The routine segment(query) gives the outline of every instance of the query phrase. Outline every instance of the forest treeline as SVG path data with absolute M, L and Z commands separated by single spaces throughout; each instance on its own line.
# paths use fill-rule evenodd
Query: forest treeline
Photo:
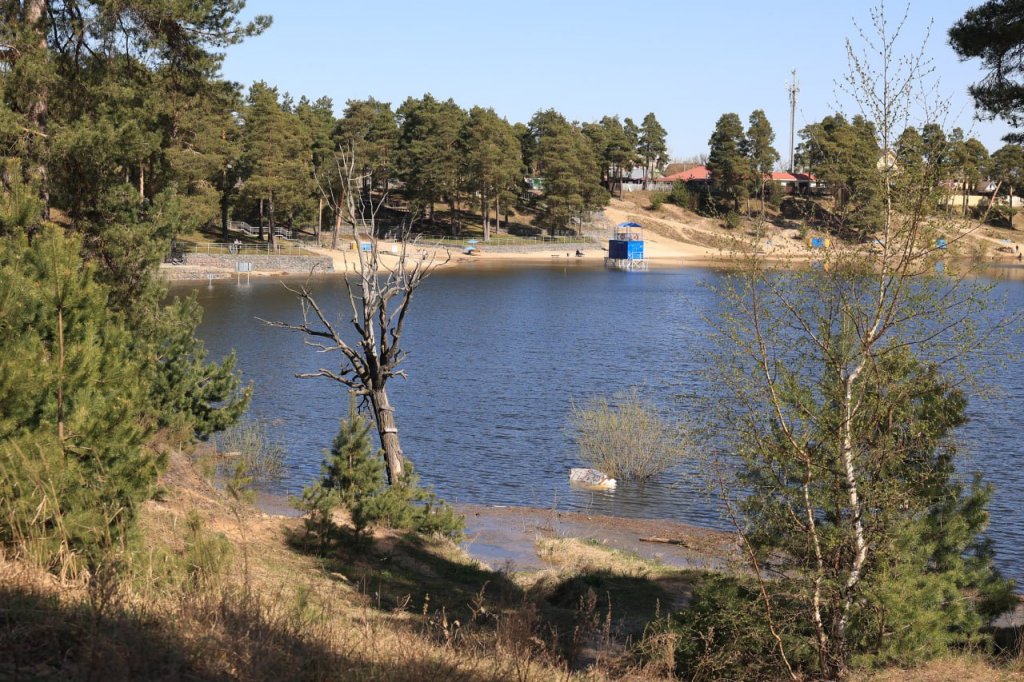
M 919 189 L 927 189 L 929 206 L 986 217 L 995 224 L 1008 224 L 1014 209 L 1013 200 L 1024 178 L 1024 148 L 1012 140 L 991 154 L 984 144 L 958 127 L 948 132 L 933 121 L 918 127 L 908 124 L 885 151 L 880 145 L 877 124 L 860 113 L 849 118 L 837 112 L 800 128 L 793 161 L 794 172 L 807 174 L 805 184 L 815 183 L 814 195 L 831 197 L 831 203 L 793 202 L 785 213 L 813 219 L 840 236 L 861 240 L 876 232 L 882 208 L 883 180 L 887 166 L 900 169 L 902 178 L 913 178 Z M 773 145 L 775 134 L 762 110 L 753 111 L 746 129 L 737 113 L 722 114 L 710 138 L 706 165 L 710 173 L 707 194 L 693 191 L 681 194 L 681 204 L 698 212 L 714 214 L 741 211 L 741 203 L 753 198 L 780 207 L 786 191 L 770 178 L 781 157 Z M 976 194 L 1003 197 L 1006 204 L 986 201 L 971 207 L 969 197 Z

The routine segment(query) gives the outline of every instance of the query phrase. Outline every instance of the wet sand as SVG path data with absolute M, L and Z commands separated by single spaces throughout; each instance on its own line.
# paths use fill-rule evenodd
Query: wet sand
M 727 533 L 661 519 L 637 519 L 524 507 L 468 505 L 457 505 L 456 509 L 466 517 L 465 539 L 460 546 L 473 557 L 494 569 L 529 570 L 543 569 L 548 566 L 537 554 L 534 545 L 539 538 L 569 537 L 596 542 L 609 548 L 633 554 L 674 567 L 704 569 L 722 569 L 735 555 L 736 547 L 733 537 Z M 645 541 L 641 538 L 656 539 L 660 542 Z

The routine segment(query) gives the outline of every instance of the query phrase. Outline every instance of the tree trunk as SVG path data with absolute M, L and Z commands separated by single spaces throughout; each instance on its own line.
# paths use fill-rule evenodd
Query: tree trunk
M 457 197 L 453 197 L 449 199 L 449 207 L 451 215 L 451 223 L 453 236 L 458 236 L 461 232 L 461 227 L 458 216 L 457 209 Z
M 321 195 L 318 202 L 318 214 L 316 234 L 315 237 L 317 247 L 321 246 L 321 238 L 323 219 L 323 214 L 325 201 L 323 196 Z
M 140 202 L 144 201 L 145 197 L 145 176 L 144 163 L 140 163 L 139 170 L 139 180 L 138 184 L 139 198 Z
M 261 196 L 259 204 L 259 240 L 262 242 L 264 239 L 264 200 Z
M 230 222 L 227 218 L 228 200 L 231 191 L 227 187 L 227 168 L 220 168 L 220 237 L 227 243 L 228 239 L 227 231 L 230 226 Z
M 276 248 L 275 225 L 274 214 L 274 207 L 273 192 L 272 189 L 269 193 L 268 203 L 269 225 L 269 250 L 274 251 Z
M 650 160 L 645 158 L 645 163 L 643 171 L 643 183 L 642 187 L 645 192 L 648 188 L 648 171 L 650 164 Z
M 401 482 L 404 477 L 404 457 L 401 449 L 399 437 L 394 415 L 394 409 L 390 404 L 386 390 L 382 387 L 372 389 L 369 394 L 380 441 L 384 454 L 388 483 L 393 486 Z
M 227 191 L 222 191 L 220 202 L 221 234 L 224 242 L 229 242 L 229 204 Z
M 495 203 L 496 208 L 495 212 L 496 220 L 495 219 L 496 227 L 495 226 L 496 232 L 500 232 L 501 224 L 501 211 L 500 213 L 501 206 L 500 204 L 501 192 L 496 192 Z
M 489 202 L 488 202 L 486 193 L 485 192 L 481 194 L 481 209 L 483 216 L 483 239 L 485 242 L 490 240 Z
M 342 212 L 339 206 L 335 211 L 335 219 L 331 242 L 331 249 L 335 251 L 338 247 L 338 239 L 342 224 Z

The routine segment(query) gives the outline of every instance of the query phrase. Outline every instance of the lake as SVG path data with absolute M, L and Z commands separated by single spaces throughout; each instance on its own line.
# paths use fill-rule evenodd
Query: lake
M 697 398 L 714 389 L 702 381 L 703 360 L 714 352 L 706 318 L 714 316 L 721 302 L 708 287 L 724 275 L 713 268 L 690 268 L 624 273 L 572 262 L 561 266 L 506 269 L 477 265 L 435 273 L 422 287 L 413 302 L 402 344 L 410 353 L 403 365 L 409 379 L 390 382 L 404 452 L 413 460 L 422 480 L 451 502 L 545 507 L 633 517 L 666 518 L 722 529 L 716 503 L 704 489 L 697 462 L 686 462 L 656 483 L 643 487 L 621 482 L 615 492 L 587 492 L 568 488 L 567 469 L 580 463 L 566 426 L 571 403 L 641 385 L 649 396 L 672 411 L 696 410 Z M 274 493 L 295 493 L 318 476 L 321 461 L 349 404 L 342 386 L 325 379 L 298 379 L 293 376 L 338 359 L 315 353 L 298 333 L 270 328 L 256 318 L 298 322 L 301 314 L 295 297 L 278 279 L 257 279 L 238 285 L 232 280 L 173 285 L 172 294 L 195 290 L 206 312 L 198 333 L 215 359 L 237 350 L 239 368 L 255 387 L 250 417 L 267 420 L 287 452 L 286 474 Z M 1012 365 L 992 377 L 994 396 L 970 401 L 970 423 L 959 432 L 970 454 L 963 471 L 979 470 L 997 487 L 990 509 L 998 563 L 1005 573 L 1024 584 L 1024 468 L 1019 461 L 1020 417 L 1024 408 L 1024 376 Z M 1015 311 L 1024 305 L 1024 269 L 1010 266 L 993 271 L 997 291 Z M 321 304 L 339 310 L 348 303 L 340 277 L 316 279 L 311 286 Z M 1016 338 L 1013 347 L 1024 351 L 1024 340 Z

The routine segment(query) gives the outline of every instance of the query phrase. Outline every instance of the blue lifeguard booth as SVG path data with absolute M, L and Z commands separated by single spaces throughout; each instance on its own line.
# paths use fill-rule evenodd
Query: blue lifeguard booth
M 607 267 L 625 270 L 647 270 L 647 263 L 644 256 L 644 239 L 642 226 L 635 222 L 623 222 L 616 226 L 612 237 L 608 243 L 608 256 L 605 260 Z

